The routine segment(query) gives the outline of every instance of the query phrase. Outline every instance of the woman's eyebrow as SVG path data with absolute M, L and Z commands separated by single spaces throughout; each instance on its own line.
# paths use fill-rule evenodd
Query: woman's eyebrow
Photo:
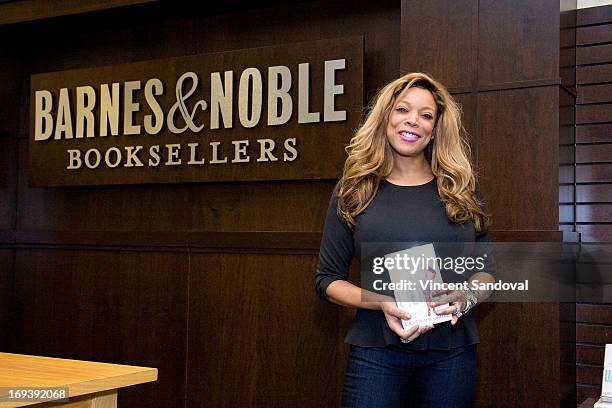
M 435 108 L 432 107 L 428 105 L 423 107 L 422 106 L 421 110 L 426 109 L 432 110 L 435 111 Z M 400 104 L 398 103 L 403 103 L 409 106 L 413 106 L 410 103 L 405 100 L 401 100 L 396 103 Z

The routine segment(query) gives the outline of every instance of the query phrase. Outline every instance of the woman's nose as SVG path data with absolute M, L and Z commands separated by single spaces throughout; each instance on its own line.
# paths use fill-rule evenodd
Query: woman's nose
M 415 115 L 410 115 L 405 119 L 405 123 L 412 126 L 416 126 L 417 124 L 417 116 Z

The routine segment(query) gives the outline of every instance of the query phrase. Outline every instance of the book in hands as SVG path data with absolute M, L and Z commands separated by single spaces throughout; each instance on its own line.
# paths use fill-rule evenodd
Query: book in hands
M 390 280 L 393 285 L 394 296 L 398 307 L 411 315 L 411 319 L 402 321 L 403 329 L 407 330 L 415 325 L 431 325 L 452 320 L 451 314 L 438 315 L 428 303 L 434 301 L 431 295 L 434 287 L 439 287 L 443 282 L 437 262 L 426 259 L 435 260 L 436 256 L 433 244 L 425 244 L 385 255 L 385 267 L 389 274 Z M 434 309 L 441 310 L 451 305 L 447 303 L 438 306 Z

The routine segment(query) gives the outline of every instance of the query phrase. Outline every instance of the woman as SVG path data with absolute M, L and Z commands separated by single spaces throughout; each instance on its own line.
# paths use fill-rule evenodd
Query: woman
M 411 73 L 391 82 L 378 93 L 364 122 L 350 142 L 342 178 L 333 193 L 326 219 L 316 276 L 316 289 L 320 297 L 341 305 L 358 308 L 346 339 L 351 346 L 345 373 L 342 407 L 469 407 L 473 401 L 478 335 L 473 315 L 467 311 L 488 297 L 491 293 L 471 289 L 444 293 L 451 299 L 430 304 L 438 314 L 452 314 L 452 321 L 435 325 L 414 326 L 405 331 L 400 320 L 409 320 L 411 316 L 396 306 L 393 298 L 365 291 L 347 281 L 351 259 L 360 255 L 362 242 L 440 242 L 463 241 L 488 242 L 488 216 L 482 204 L 469 156 L 469 148 L 460 119 L 460 109 L 443 85 L 424 73 Z M 468 278 L 482 282 L 494 282 L 490 261 L 483 270 Z

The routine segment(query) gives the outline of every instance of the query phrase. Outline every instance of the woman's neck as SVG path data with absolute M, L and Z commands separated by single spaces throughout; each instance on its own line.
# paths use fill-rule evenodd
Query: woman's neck
M 394 184 L 405 185 L 417 185 L 426 183 L 434 177 L 429 163 L 423 155 L 416 157 L 395 157 L 393 168 L 391 172 L 386 179 Z

